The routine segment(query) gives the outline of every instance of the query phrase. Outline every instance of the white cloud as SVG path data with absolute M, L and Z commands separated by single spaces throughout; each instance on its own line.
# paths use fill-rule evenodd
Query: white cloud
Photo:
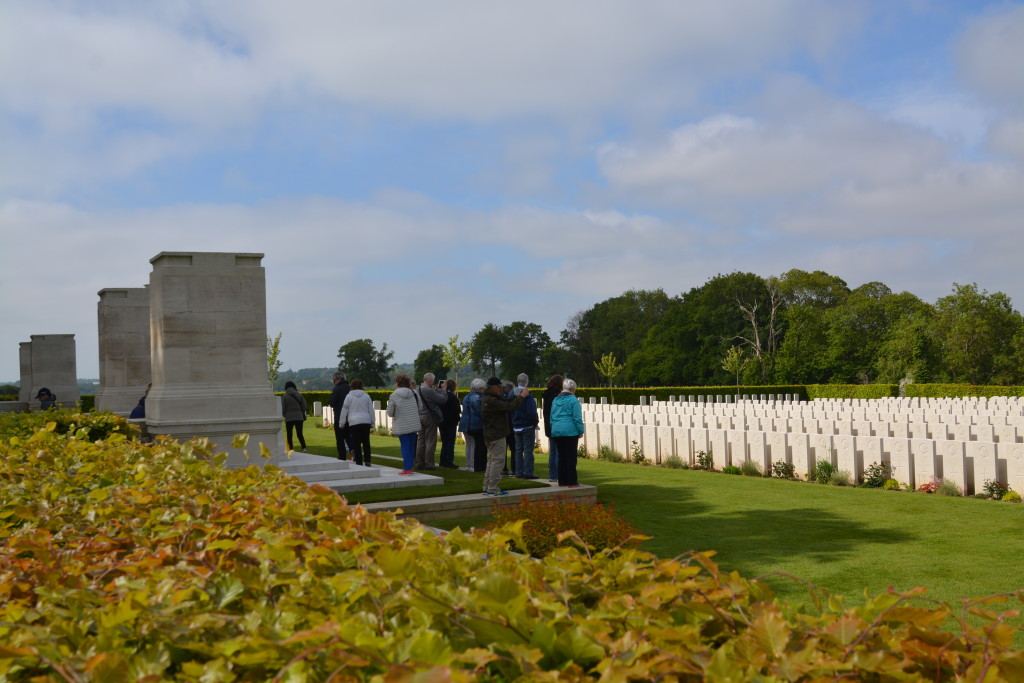
M 57 197 L 65 187 L 128 176 L 161 161 L 247 142 L 263 116 L 285 110 L 291 118 L 326 108 L 372 116 L 379 112 L 421 120 L 492 122 L 527 117 L 552 117 L 579 125 L 600 120 L 607 111 L 654 117 L 694 101 L 701 88 L 717 79 L 760 72 L 766 64 L 802 50 L 821 57 L 858 23 L 857 2 L 819 3 L 803 0 L 678 3 L 668 0 L 629 5 L 611 1 L 548 3 L 537 0 L 499 5 L 461 0 L 431 3 L 244 0 L 214 0 L 179 3 L 67 3 L 56 0 L 10 0 L 0 10 L 0 132 L 18 142 L 5 148 L 7 160 L 20 172 L 0 175 L 0 187 L 12 196 Z M 550 177 L 550 169 L 526 164 L 514 176 L 525 191 L 541 187 Z
M 987 12 L 970 22 L 959 43 L 957 53 L 961 75 L 968 85 L 998 104 L 1019 112 L 1024 111 L 1024 80 L 1021 76 L 1021 66 L 1024 62 L 1024 6 L 1017 4 L 1007 4 Z
M 757 202 L 755 211 L 763 211 L 765 206 L 784 204 L 796 197 L 850 184 L 874 187 L 906 182 L 942 161 L 945 149 L 939 140 L 908 125 L 887 121 L 856 105 L 825 97 L 814 88 L 785 79 L 770 86 L 759 104 L 766 115 L 759 117 L 722 113 L 675 129 L 667 138 L 648 144 L 612 143 L 601 150 L 597 159 L 609 180 L 619 191 L 716 216 L 728 213 L 731 209 Z M 781 112 L 780 98 L 787 103 Z

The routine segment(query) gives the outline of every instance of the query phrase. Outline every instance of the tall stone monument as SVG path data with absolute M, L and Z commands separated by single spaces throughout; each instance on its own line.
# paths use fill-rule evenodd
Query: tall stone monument
M 79 402 L 80 398 L 77 382 L 76 348 L 74 334 L 30 335 L 31 342 L 21 342 L 19 350 L 20 372 L 21 371 L 19 400 L 29 402 L 32 409 L 39 409 L 40 401 L 35 398 L 40 388 L 46 387 L 57 397 L 59 406 L 72 408 Z
M 100 386 L 95 398 L 96 408 L 109 410 L 118 414 L 127 415 L 135 407 L 151 380 L 150 313 L 149 293 L 146 288 L 106 288 L 98 292 L 98 335 Z
M 247 462 L 240 449 L 232 448 L 232 437 L 243 432 L 251 435 L 246 449 L 255 464 L 260 464 L 260 444 L 264 444 L 275 455 L 283 454 L 281 404 L 269 387 L 267 371 L 265 271 L 261 264 L 263 253 L 162 252 L 150 260 L 153 267 L 149 284 L 150 324 L 153 387 L 147 400 L 147 432 L 186 440 L 194 436 L 206 436 L 229 456 L 228 466 L 244 466 Z

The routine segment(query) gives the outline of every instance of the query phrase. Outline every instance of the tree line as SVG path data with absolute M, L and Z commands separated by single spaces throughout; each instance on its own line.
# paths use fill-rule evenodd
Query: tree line
M 466 343 L 454 338 L 421 351 L 414 364 L 417 377 L 428 370 L 443 378 L 456 371 L 510 377 L 525 371 L 537 384 L 552 373 L 567 375 L 586 387 L 605 383 L 606 356 L 621 362 L 617 384 L 643 386 L 690 386 L 723 385 L 739 381 L 756 384 L 895 383 L 902 381 L 983 384 L 1024 384 L 1024 319 L 1003 292 L 988 293 L 974 284 L 953 284 L 951 293 L 931 304 L 908 292 L 897 293 L 881 282 L 871 282 L 852 289 L 840 278 L 822 271 L 793 270 L 766 278 L 746 271 L 716 275 L 700 286 L 672 297 L 663 290 L 630 290 L 571 316 L 555 341 L 538 324 L 519 320 L 504 325 L 488 322 Z M 339 348 L 340 369 L 380 379 L 385 385 L 393 354 L 385 345 L 378 351 L 370 340 L 357 340 Z

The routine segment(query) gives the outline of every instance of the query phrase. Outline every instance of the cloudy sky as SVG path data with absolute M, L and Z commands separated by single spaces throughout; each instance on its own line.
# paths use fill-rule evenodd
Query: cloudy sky
M 138 287 L 149 281 L 149 258 L 162 251 L 265 252 L 269 332 L 281 332 L 285 368 L 333 366 L 339 345 L 360 337 L 390 344 L 400 362 L 456 333 L 467 339 L 486 322 L 537 321 L 555 339 L 571 314 L 631 288 L 662 288 L 674 295 L 735 269 L 771 276 L 792 268 L 827 270 L 856 286 L 875 279 L 933 302 L 961 281 L 1009 294 L 1019 310 L 1024 302 L 1024 3 L 972 0 L 718 0 L 438 2 L 310 0 L 0 0 L 0 381 L 18 378 L 18 343 L 43 333 L 76 333 L 79 377 L 97 377 L 96 292 L 105 287 Z

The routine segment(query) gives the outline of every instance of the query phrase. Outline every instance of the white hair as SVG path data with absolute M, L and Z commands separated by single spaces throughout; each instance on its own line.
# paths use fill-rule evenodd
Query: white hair
M 573 392 L 576 390 L 577 386 L 576 382 L 572 379 L 566 378 L 563 382 L 563 391 Z
M 435 379 L 434 373 L 428 373 L 423 374 L 423 382 L 431 386 L 433 386 Z
M 517 384 L 520 386 L 529 386 L 529 379 L 528 374 L 522 373 L 517 376 Z
M 476 392 L 482 391 L 485 389 L 486 385 L 485 381 L 480 378 L 476 378 L 471 381 L 470 387 L 471 391 Z

